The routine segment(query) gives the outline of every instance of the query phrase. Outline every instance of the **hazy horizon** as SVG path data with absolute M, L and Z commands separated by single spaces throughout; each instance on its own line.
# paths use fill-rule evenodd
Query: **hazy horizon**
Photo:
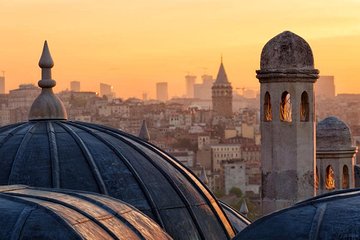
M 7 92 L 22 83 L 37 83 L 40 77 L 40 70 L 37 65 L 42 49 L 43 41 L 47 39 L 54 60 L 53 77 L 57 82 L 56 92 L 69 88 L 71 80 L 81 81 L 81 91 L 98 91 L 100 82 L 113 85 L 118 97 L 127 98 L 132 96 L 141 98 L 143 92 L 147 92 L 150 99 L 155 97 L 155 82 L 167 81 L 169 85 L 169 96 L 181 96 L 185 94 L 185 75 L 189 73 L 197 76 L 197 82 L 201 82 L 201 74 L 208 74 L 216 77 L 222 53 L 226 71 L 234 89 L 243 87 L 253 89 L 259 88 L 258 82 L 255 76 L 255 70 L 259 68 L 260 51 L 268 40 L 284 30 L 289 30 L 303 37 L 312 47 L 315 60 L 315 67 L 320 70 L 320 75 L 335 75 L 336 93 L 360 93 L 360 88 L 353 88 L 357 83 L 356 76 L 360 76 L 360 69 L 357 62 L 360 55 L 360 2 L 353 0 L 345 0 L 340 2 L 318 1 L 294 1 L 290 4 L 284 0 L 266 2 L 230 0 L 172 0 L 138 1 L 128 2 L 109 0 L 100 2 L 96 1 L 72 1 L 16 0 L 2 3 L 1 8 L 0 69 L 5 71 Z

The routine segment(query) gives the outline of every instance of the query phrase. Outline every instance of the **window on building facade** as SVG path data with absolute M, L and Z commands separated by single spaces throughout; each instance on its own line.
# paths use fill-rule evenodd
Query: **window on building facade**
M 301 96 L 300 114 L 300 121 L 305 122 L 309 121 L 309 103 L 308 96 L 307 92 L 304 91 Z
M 292 110 L 291 99 L 290 94 L 286 91 L 282 93 L 280 107 L 280 120 L 286 122 L 292 122 Z
M 343 190 L 344 189 L 348 189 L 349 187 L 349 171 L 347 166 L 345 164 L 343 167 L 342 185 Z
M 264 102 L 264 121 L 272 121 L 272 116 L 271 101 L 269 92 L 267 92 L 265 93 Z
M 334 171 L 331 165 L 329 165 L 326 169 L 326 176 L 325 183 L 325 187 L 327 190 L 331 190 L 335 189 L 336 185 L 335 187 L 335 176 Z

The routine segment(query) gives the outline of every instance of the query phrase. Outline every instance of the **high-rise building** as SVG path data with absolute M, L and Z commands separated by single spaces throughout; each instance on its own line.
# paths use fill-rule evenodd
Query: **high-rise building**
M 211 99 L 212 95 L 212 91 L 211 89 L 214 81 L 213 76 L 204 74 L 206 75 L 202 75 L 202 83 L 194 85 L 194 98 L 209 100 Z
M 5 94 L 5 76 L 0 76 L 0 94 Z
M 212 89 L 212 100 L 213 112 L 215 116 L 220 116 L 229 118 L 232 117 L 232 88 L 231 84 L 228 80 L 224 67 L 222 60 L 220 66 L 216 80 L 213 84 Z
M 196 76 L 191 75 L 187 75 L 185 76 L 186 84 L 186 97 L 189 98 L 194 98 L 194 85 L 196 80 Z
M 159 82 L 157 83 L 156 84 L 156 92 L 157 100 L 162 101 L 167 101 L 168 99 L 168 83 L 166 82 Z
M 80 81 L 71 81 L 70 84 L 70 90 L 74 92 L 80 92 Z
M 262 191 L 261 195 L 262 201 L 262 210 L 264 214 L 290 206 L 297 202 L 315 196 L 315 170 L 316 166 L 315 131 L 314 84 L 318 76 L 319 71 L 314 68 L 314 61 L 312 51 L 308 43 L 299 36 L 291 32 L 286 31 L 272 38 L 264 47 L 261 54 L 260 69 L 256 72 L 260 83 L 261 145 Z
M 320 76 L 315 85 L 315 89 L 316 97 L 319 98 L 323 99 L 334 98 L 335 96 L 335 89 L 334 76 Z
M 108 84 L 102 83 L 100 83 L 100 97 L 104 97 L 104 96 L 110 101 L 115 98 L 115 92 L 113 92 L 113 86 Z

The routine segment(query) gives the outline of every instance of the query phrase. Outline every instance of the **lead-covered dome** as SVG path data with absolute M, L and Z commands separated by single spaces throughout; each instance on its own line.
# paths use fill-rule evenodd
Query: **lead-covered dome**
M 134 208 L 118 200 L 97 194 L 85 192 L 78 192 L 74 191 L 34 188 L 18 185 L 0 186 L 0 239 L 52 239 L 56 240 L 81 239 L 91 239 L 95 240 L 110 239 L 126 239 L 133 240 L 142 239 L 157 240 L 171 239 L 155 222 Z
M 297 35 L 289 31 L 284 31 L 273 38 L 266 43 L 262 50 L 261 56 L 260 65 L 261 70 L 266 70 L 270 71 L 279 70 L 314 70 L 314 60 L 312 51 L 308 43 L 304 39 Z
M 271 214 L 259 219 L 240 232 L 233 240 L 248 239 L 260 239 L 264 240 L 281 239 L 360 239 L 360 193 L 359 189 L 352 189 L 350 190 L 344 190 L 318 196 L 297 204 L 294 206 Z
M 173 158 L 156 147 L 145 141 L 126 133 L 103 126 L 81 122 L 54 120 L 31 121 L 0 128 L 0 184 L 23 184 L 32 186 L 62 188 L 95 192 L 111 196 L 124 201 L 134 206 L 158 222 L 173 237 L 179 239 L 226 239 L 234 234 L 229 222 L 213 196 L 195 176 Z
M 340 120 L 336 117 L 332 116 L 333 117 L 328 117 L 321 121 L 317 124 L 316 137 L 316 141 L 317 145 L 316 146 L 317 150 L 328 150 L 332 151 L 335 150 L 346 150 L 350 148 L 353 148 L 352 139 L 351 133 L 349 128 L 344 122 Z
M 30 121 L 0 128 L 0 185 L 13 184 L 22 184 L 39 187 L 62 188 L 94 192 L 108 195 L 121 200 L 132 205 L 153 219 L 175 239 L 230 239 L 235 235 L 235 231 L 216 199 L 197 177 L 175 159 L 155 146 L 142 139 L 118 130 L 103 126 L 89 123 L 68 121 L 57 117 L 49 118 L 45 115 L 41 118 L 33 118 L 30 113 Z M 51 99 L 54 95 L 51 88 L 47 93 L 47 99 Z M 47 68 L 44 76 L 50 76 Z

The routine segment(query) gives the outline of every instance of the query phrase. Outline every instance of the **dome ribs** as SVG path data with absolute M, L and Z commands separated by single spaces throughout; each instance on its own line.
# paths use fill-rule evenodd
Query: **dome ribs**
M 24 220 L 22 226 L 20 227 L 24 228 L 23 227 L 26 223 L 27 218 L 31 215 L 32 211 L 40 209 L 44 211 L 53 217 L 57 222 L 61 223 L 61 225 L 68 229 L 68 230 L 73 232 L 73 234 L 76 234 L 79 240 L 83 239 L 83 237 L 78 233 L 73 231 L 73 229 L 67 221 L 46 207 L 45 207 L 38 203 L 29 200 L 24 198 L 20 198 L 17 196 L 13 194 L 9 194 L 6 192 L 2 193 L 0 193 L 0 197 L 4 199 L 7 199 L 11 201 L 26 205 L 28 208 L 32 208 L 32 209 L 31 213 L 30 211 Z M 12 239 L 16 240 L 22 238 L 16 238 L 17 236 L 13 231 L 12 235 Z M 27 187 L 23 185 L 18 185 L 24 189 L 28 188 Z M 17 231 L 16 230 L 15 226 L 13 230 L 14 231 Z M 22 232 L 17 232 L 18 235 Z M 25 217 L 20 215 L 19 217 Z M 17 222 L 21 220 L 17 219 L 19 220 Z
M 26 126 L 22 123 L 20 123 L 18 124 L 11 125 L 4 127 L 1 128 L 2 132 L 4 132 L 8 129 L 12 129 L 7 135 L 7 136 L 0 141 L 0 148 L 2 147 L 4 143 L 5 143 L 15 134 L 22 128 L 20 127 L 22 127 Z
M 235 231 L 231 225 L 227 223 L 227 226 L 224 225 L 224 222 L 222 218 L 221 220 L 219 214 L 215 214 L 221 212 L 228 223 L 229 223 L 229 219 L 228 218 L 222 209 L 217 203 L 215 200 L 215 198 L 207 188 L 206 186 L 202 185 L 200 179 L 199 181 L 198 177 L 193 174 L 191 174 L 189 170 L 184 166 L 180 165 L 173 157 L 167 154 L 166 155 L 155 146 L 153 144 L 146 142 L 147 143 L 140 142 L 132 136 L 130 135 L 129 139 L 130 138 L 135 141 L 143 145 L 145 145 L 149 148 L 156 152 L 165 160 L 171 164 L 179 171 L 190 181 L 193 181 L 198 184 L 193 185 L 203 197 L 213 212 L 214 216 L 222 223 L 221 226 L 223 227 L 224 231 L 229 238 L 231 238 L 235 236 Z M 233 236 L 229 235 L 229 231 L 233 233 Z M 205 192 L 209 193 L 207 194 L 209 195 L 205 195 Z
M 124 217 L 114 210 L 106 205 L 94 199 L 79 193 L 63 191 L 60 189 L 56 191 L 58 192 L 65 193 L 65 194 L 81 199 L 96 205 L 100 207 L 111 214 L 116 218 L 120 220 L 121 222 L 125 223 L 127 227 L 128 227 L 137 234 L 140 239 L 145 240 L 145 239 L 141 232 L 132 224 Z M 97 193 L 91 193 L 94 195 Z M 106 196 L 102 196 L 103 198 Z M 131 206 L 130 204 L 129 207 Z
M 26 207 L 25 207 L 19 216 L 13 228 L 13 230 L 11 236 L 11 240 L 20 239 L 21 239 L 21 233 L 24 226 L 27 220 L 31 213 L 36 207 L 32 206 L 28 206 Z
M 127 144 L 133 148 L 140 154 L 145 158 L 167 179 L 169 183 L 173 188 L 184 203 L 191 217 L 201 239 L 206 239 L 204 234 L 199 224 L 199 220 L 197 218 L 191 205 L 182 192 L 173 180 L 170 175 L 169 175 L 160 167 L 146 154 L 139 148 L 129 141 L 127 140 L 122 136 L 116 133 L 114 129 L 111 129 L 104 126 L 104 127 L 100 128 L 96 126 L 81 122 L 82 123 L 78 122 L 76 123 L 79 124 L 87 126 L 91 128 L 93 128 L 102 132 L 105 132 L 110 135 L 115 136 L 120 140 Z M 122 132 L 122 134 L 128 136 L 128 134 Z M 136 139 L 135 137 L 131 137 L 132 140 Z
M 50 151 L 49 150 L 50 155 L 52 179 L 52 187 L 56 188 L 60 188 L 60 175 L 59 162 L 57 145 L 56 140 L 55 131 L 52 122 L 47 122 L 47 129 L 49 141 L 49 145 Z
M 123 162 L 128 168 L 129 170 L 133 175 L 135 179 L 138 183 L 143 192 L 146 197 L 149 204 L 151 208 L 151 211 L 157 219 L 155 219 L 163 229 L 165 228 L 159 212 L 155 202 L 152 197 L 148 189 L 145 184 L 140 177 L 138 172 L 136 170 L 130 163 L 126 157 L 110 142 L 94 132 L 91 128 L 85 127 L 81 125 L 78 123 L 74 124 L 73 122 L 68 121 L 67 124 L 69 124 L 73 126 L 81 129 L 87 132 L 95 137 L 102 142 L 112 150 Z
M 101 126 L 101 128 L 95 125 L 82 122 L 76 122 L 76 124 L 80 124 L 86 126 L 90 128 L 94 128 L 98 130 L 106 133 L 115 137 L 123 139 L 128 144 L 139 150 L 143 154 L 145 153 L 133 144 L 126 140 L 125 140 L 123 136 L 127 137 L 135 142 L 152 149 L 152 151 L 157 153 L 166 161 L 185 176 L 190 182 L 194 182 L 193 186 L 198 190 L 199 194 L 203 196 L 205 200 L 209 205 L 213 213 L 216 217 L 222 224 L 221 225 L 224 230 L 225 234 L 230 238 L 235 237 L 235 231 L 229 222 L 228 218 L 225 214 L 222 209 L 217 203 L 214 196 L 212 194 L 207 188 L 207 187 L 202 185 L 199 179 L 193 174 L 185 167 L 179 164 L 174 158 L 169 155 L 166 155 L 155 146 L 151 143 L 142 141 L 130 134 L 105 126 Z M 219 215 L 223 216 L 228 224 L 224 225 L 224 219 L 221 219 Z M 156 167 L 156 164 L 152 164 Z M 153 163 L 152 159 L 150 162 Z M 148 156 L 145 157 L 148 159 Z
M 168 235 L 154 221 L 138 210 L 125 202 L 110 197 L 102 194 L 83 191 L 78 191 L 62 189 L 36 188 L 23 185 L 13 185 L 11 186 L 0 186 L 1 219 L 0 238 L 17 240 L 20 239 L 56 239 L 60 240 L 67 239 L 100 239 L 115 240 L 119 239 L 158 240 L 173 239 Z
M 119 240 L 119 238 L 106 226 L 102 223 L 95 217 L 81 209 L 71 204 L 64 202 L 66 201 L 61 201 L 54 198 L 40 196 L 35 194 L 34 195 L 30 195 L 26 194 L 9 192 L 7 194 L 15 196 L 22 197 L 30 199 L 45 201 L 50 203 L 57 204 L 75 211 L 79 213 L 92 221 L 106 232 L 114 239 Z
M 38 125 L 40 123 L 38 122 L 34 124 L 33 124 L 28 131 L 27 130 L 23 137 L 20 144 L 19 145 L 16 154 L 12 163 L 12 164 L 8 180 L 8 185 L 12 184 L 12 178 L 16 179 L 16 175 L 17 175 L 15 167 L 17 162 L 25 153 L 24 148 L 26 148 L 27 144 L 30 140 L 32 136 L 34 127 Z
M 309 239 L 321 239 L 321 237 L 319 233 L 320 231 L 321 225 L 326 209 L 327 204 L 325 203 L 321 204 L 317 207 L 313 220 L 313 223 L 311 224 L 311 228 L 309 232 Z
M 100 193 L 107 195 L 108 195 L 108 193 L 105 184 L 99 171 L 99 169 L 91 155 L 88 149 L 80 137 L 69 127 L 65 124 L 61 122 L 57 121 L 56 124 L 60 125 L 63 129 L 69 133 L 78 145 L 82 152 L 91 169 L 93 170 L 94 176 L 95 179 L 100 191 Z

